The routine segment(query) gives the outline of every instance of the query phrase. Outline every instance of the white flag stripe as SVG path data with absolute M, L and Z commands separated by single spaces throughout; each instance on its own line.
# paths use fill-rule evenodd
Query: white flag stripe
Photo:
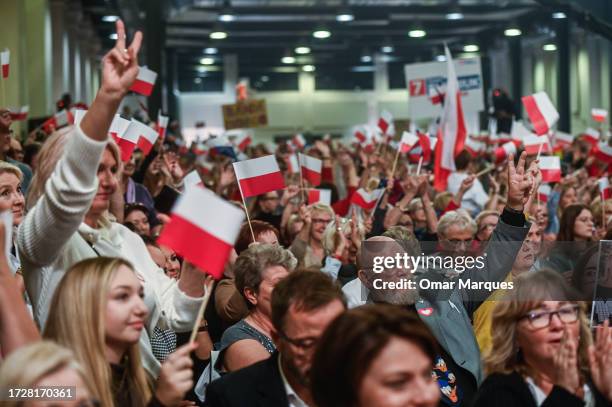
M 574 141 L 574 136 L 570 134 L 558 131 L 557 130 L 555 137 L 555 142 L 558 142 L 570 144 Z
M 234 163 L 235 174 L 238 180 L 248 178 L 264 175 L 280 171 L 279 167 L 274 155 L 271 155 L 263 157 Z
M 612 146 L 611 146 L 608 144 L 603 142 L 599 142 L 598 145 L 598 149 L 603 153 L 608 156 L 612 156 Z
M 519 140 L 521 141 L 528 136 L 534 134 L 530 132 L 521 121 L 514 121 L 513 124 L 511 132 L 511 138 L 515 140 Z
M 559 169 L 560 171 L 560 161 L 559 157 L 555 156 L 541 156 L 539 160 L 539 165 L 540 169 L 544 169 L 549 170 Z
M 210 234 L 230 245 L 233 246 L 235 237 L 238 235 L 242 222 L 244 216 L 244 212 L 207 189 L 201 188 L 191 188 L 181 196 L 172 212 Z M 206 208 L 205 212 L 202 208 Z
M 523 141 L 524 145 L 527 146 L 535 145 L 546 144 L 548 143 L 548 139 L 547 136 L 538 136 L 534 134 L 530 134 L 530 135 L 526 137 Z
M 130 121 L 121 117 L 119 114 L 116 114 L 111 124 L 109 131 L 109 133 L 115 133 L 119 136 L 117 137 L 123 138 L 122 136 L 124 135 L 130 124 Z
M 550 128 L 556 124 L 559 119 L 559 115 L 557 111 L 546 92 L 539 92 L 533 95 L 540 112 Z
M 548 184 L 543 184 L 538 188 L 538 192 L 547 196 L 548 196 L 551 194 L 552 190 L 551 186 Z
M 299 158 L 301 165 L 311 170 L 316 172 L 321 173 L 322 165 L 322 161 L 316 158 L 299 153 Z
M 148 127 L 142 123 L 141 123 L 134 119 L 132 119 L 129 124 L 125 132 L 120 138 L 124 139 L 133 143 L 137 144 L 143 131 L 143 127 Z
M 601 193 L 602 192 L 611 186 L 607 177 L 603 177 L 598 180 L 599 189 Z
M 503 145 L 502 144 L 502 149 L 505 151 L 507 156 L 508 156 L 512 154 L 516 154 L 517 150 L 516 145 L 514 142 L 508 142 Z
M 201 183 L 201 178 L 197 171 L 193 170 L 185 176 L 183 180 L 185 189 L 186 190 Z
M 157 77 L 157 73 L 151 70 L 144 66 L 140 66 L 142 67 L 139 67 L 139 72 L 137 78 L 143 81 L 150 83 L 155 83 Z
M 443 141 L 441 163 L 441 167 L 447 170 L 456 171 L 454 156 L 455 145 L 457 140 L 458 124 L 459 120 L 458 113 L 457 96 L 459 92 L 459 88 L 453 60 L 450 51 L 445 44 L 445 52 L 447 63 L 447 89 L 441 123 L 442 129 L 441 134 Z
M 403 144 L 409 146 L 414 146 L 419 140 L 418 136 L 412 133 L 405 131 L 402 133 L 401 144 Z
M 10 60 L 10 52 L 9 50 L 5 50 L 5 51 L 0 52 L 0 63 L 1 65 L 5 65 L 9 64 Z

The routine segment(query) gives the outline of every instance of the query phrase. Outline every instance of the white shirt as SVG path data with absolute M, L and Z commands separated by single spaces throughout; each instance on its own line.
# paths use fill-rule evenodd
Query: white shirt
M 283 371 L 281 361 L 281 356 L 279 353 L 278 362 L 278 366 L 287 396 L 288 402 L 289 402 L 288 407 L 309 407 L 299 396 L 294 390 L 289 383 L 286 378 Z
M 536 385 L 534 381 L 531 377 L 527 377 L 526 380 L 530 391 L 535 400 L 537 406 L 540 407 L 544 402 L 548 396 Z M 590 389 L 586 384 L 583 386 L 585 407 L 595 407 L 595 401 Z
M 359 278 L 355 278 L 347 283 L 342 287 L 342 291 L 347 301 L 347 305 L 348 309 L 356 308 L 357 307 L 366 304 L 369 292 L 369 291 L 363 284 Z

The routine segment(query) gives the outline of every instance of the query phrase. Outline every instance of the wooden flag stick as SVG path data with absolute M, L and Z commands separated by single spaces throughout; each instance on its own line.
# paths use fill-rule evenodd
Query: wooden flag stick
M 539 160 L 543 147 L 544 143 L 541 143 L 540 145 L 536 159 L 537 160 Z
M 476 178 L 477 178 L 490 172 L 496 167 L 494 166 L 490 166 L 482 170 L 476 174 Z
M 393 179 L 396 170 L 399 157 L 401 150 L 401 143 L 398 147 L 393 164 L 392 169 L 391 176 Z M 391 182 L 391 180 L 388 181 Z
M 239 180 L 237 183 L 238 185 L 242 200 L 247 220 L 252 237 L 252 242 L 255 242 L 256 240 L 253 229 L 251 223 L 249 212 L 240 184 Z M 236 179 L 238 178 L 236 174 Z M 235 169 L 234 167 L 234 171 L 235 173 Z
M 421 169 L 423 160 L 423 156 L 421 155 L 419 158 L 418 166 L 417 167 L 416 176 L 419 176 L 420 174 Z
M 191 333 L 189 342 L 192 343 L 194 342 L 198 333 L 199 326 L 203 318 L 204 312 L 211 295 L 212 290 L 212 286 L 215 281 L 211 280 L 205 283 L 204 288 L 204 296 L 199 309 L 196 320 Z
M 8 106 L 6 104 L 6 83 L 7 79 L 1 77 L 0 82 L 2 82 L 2 107 L 7 108 L 8 110 Z

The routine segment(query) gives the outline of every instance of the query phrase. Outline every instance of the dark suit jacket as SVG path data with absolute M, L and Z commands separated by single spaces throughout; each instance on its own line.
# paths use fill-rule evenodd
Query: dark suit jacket
M 254 364 L 245 368 L 232 372 L 209 384 L 207 388 L 204 406 L 209 407 L 242 407 L 246 406 L 259 407 L 285 407 L 289 404 L 278 366 L 278 352 L 276 352 L 268 359 Z

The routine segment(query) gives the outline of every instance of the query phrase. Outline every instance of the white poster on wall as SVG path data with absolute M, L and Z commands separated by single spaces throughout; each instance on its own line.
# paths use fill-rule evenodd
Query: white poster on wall
M 416 119 L 433 118 L 441 115 L 443 107 L 443 102 L 446 91 L 447 62 L 430 62 L 405 65 L 405 74 L 409 95 L 408 109 L 410 119 Z M 484 110 L 484 96 L 481 64 L 481 60 L 477 58 L 461 59 L 454 60 L 457 77 L 462 94 L 462 103 L 464 112 L 469 113 L 478 112 Z

